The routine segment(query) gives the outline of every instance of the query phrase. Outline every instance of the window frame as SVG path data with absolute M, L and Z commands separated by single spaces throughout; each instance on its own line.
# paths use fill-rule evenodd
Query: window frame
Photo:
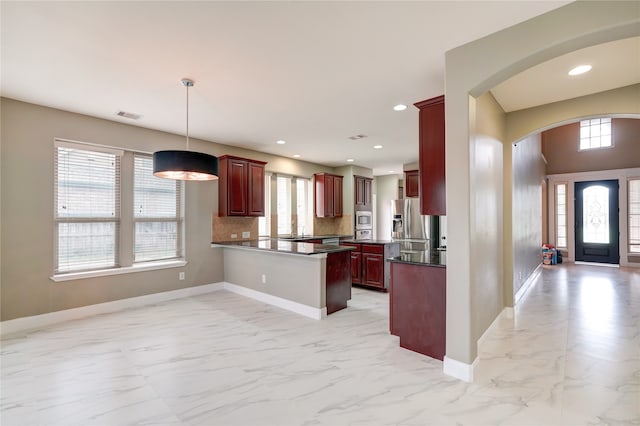
M 53 180 L 54 234 L 53 238 L 54 252 L 51 281 L 58 282 L 104 276 L 115 275 L 152 270 L 181 267 L 187 265 L 185 243 L 186 226 L 185 213 L 185 183 L 179 180 L 180 192 L 180 206 L 179 243 L 180 249 L 179 256 L 171 259 L 153 260 L 134 262 L 135 225 L 133 208 L 134 200 L 134 158 L 136 154 L 147 156 L 152 154 L 143 151 L 120 148 L 97 144 L 54 138 L 54 173 L 57 173 L 57 150 L 59 145 L 89 151 L 117 153 L 120 159 L 119 179 L 120 183 L 118 216 L 119 220 L 119 228 L 117 232 L 117 251 L 116 266 L 112 267 L 69 271 L 57 271 L 58 251 L 57 252 L 58 238 L 56 218 L 57 214 L 57 176 Z
M 568 237 L 569 239 L 568 230 L 568 190 L 569 186 L 567 182 L 561 181 L 563 182 L 555 182 L 553 186 L 554 190 L 554 209 L 555 213 L 554 217 L 555 245 L 558 248 L 564 249 L 568 249 Z M 563 204 L 564 208 L 563 210 L 565 234 L 564 237 L 566 243 L 562 246 L 559 242 L 559 226 L 560 207 L 558 195 L 558 187 L 563 185 L 564 189 L 564 202 Z
M 579 125 L 578 152 L 598 151 L 597 150 L 614 148 L 614 136 L 613 119 L 610 117 L 594 117 L 594 118 L 580 120 Z M 595 127 L 595 123 L 590 123 L 594 120 L 599 120 L 598 126 L 600 130 L 600 135 L 596 137 L 601 137 L 601 130 L 603 125 L 602 120 L 608 120 L 610 131 L 609 135 L 610 137 L 610 144 L 605 146 L 600 145 L 595 147 L 591 147 L 592 139 L 596 136 L 591 136 L 591 135 L 587 138 L 582 138 L 582 131 L 583 127 L 587 127 L 591 128 Z M 589 147 L 582 148 L 582 143 L 585 139 L 589 139 Z M 587 122 L 589 122 L 587 126 L 582 125 Z
M 627 180 L 627 213 L 628 217 L 627 226 L 627 242 L 626 240 L 628 254 L 632 256 L 640 256 L 640 238 L 637 245 L 632 240 L 632 235 L 631 231 L 632 225 L 632 216 L 638 216 L 637 220 L 640 221 L 640 213 L 636 214 L 632 214 L 631 191 L 631 182 L 637 182 L 640 187 L 640 176 L 636 177 L 629 177 Z M 638 246 L 637 251 L 632 249 L 633 246 Z M 640 211 L 640 201 L 638 207 Z

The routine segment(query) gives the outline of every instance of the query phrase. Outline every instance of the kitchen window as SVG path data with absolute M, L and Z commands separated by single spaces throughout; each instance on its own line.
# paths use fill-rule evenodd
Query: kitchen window
M 277 235 L 284 236 L 288 236 L 295 235 L 300 236 L 313 234 L 313 191 L 312 180 L 309 178 L 297 177 L 285 175 L 277 175 L 276 179 L 277 221 Z
M 295 178 L 297 196 L 296 199 L 297 227 L 297 235 L 301 236 L 304 235 L 309 235 L 313 234 L 313 188 L 311 179 L 303 178 Z
M 271 235 L 271 174 L 265 174 L 265 192 L 264 190 L 265 198 L 265 215 L 259 217 L 259 236 L 263 236 L 267 237 Z
M 157 178 L 152 175 L 152 157 L 146 154 L 96 145 L 56 140 L 54 164 L 54 192 L 55 248 L 53 281 L 59 281 L 184 265 L 183 244 L 183 199 L 184 183 L 177 181 Z
M 640 178 L 634 178 L 628 180 L 628 197 L 629 225 L 628 231 L 629 239 L 628 243 L 629 245 L 629 253 L 640 254 Z
M 580 151 L 586 150 L 610 147 L 612 146 L 612 127 L 611 118 L 596 118 L 598 119 L 581 120 L 580 125 Z

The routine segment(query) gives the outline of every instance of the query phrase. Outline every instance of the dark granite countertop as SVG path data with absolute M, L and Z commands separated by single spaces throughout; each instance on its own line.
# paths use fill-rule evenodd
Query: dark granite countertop
M 347 240 L 340 241 L 340 243 L 349 243 L 370 244 L 385 245 L 388 244 L 398 244 L 397 242 L 390 240 L 377 240 L 372 239 L 362 240 L 349 239 Z
M 423 250 L 425 251 L 404 252 L 406 253 L 401 252 L 400 256 L 388 258 L 387 261 L 398 263 L 403 263 L 439 267 L 446 267 L 446 251 L 434 250 Z
M 317 244 L 301 242 L 296 242 L 272 238 L 266 238 L 258 240 L 236 241 L 213 242 L 212 246 L 249 249 L 304 255 L 310 255 L 326 253 L 330 253 L 353 250 L 354 247 Z
M 294 241 L 320 239 L 338 238 L 341 239 L 349 239 L 353 238 L 353 235 L 344 235 L 332 234 L 330 235 L 310 235 L 298 236 L 288 237 L 290 236 L 282 237 L 278 237 L 277 239 L 288 241 Z

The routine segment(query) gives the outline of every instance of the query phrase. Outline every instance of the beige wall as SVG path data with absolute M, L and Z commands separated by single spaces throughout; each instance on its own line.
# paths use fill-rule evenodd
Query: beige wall
M 267 251 L 225 248 L 216 250 L 224 251 L 224 281 L 305 305 L 320 309 L 326 306 L 326 256 L 313 256 L 272 253 Z M 262 275 L 265 275 L 265 283 L 262 282 Z M 286 268 L 281 267 L 286 262 Z
M 503 163 L 504 113 L 491 94 L 487 93 L 475 101 L 475 119 L 473 120 L 474 136 L 471 142 L 470 160 L 471 164 L 471 231 L 471 267 L 474 273 L 471 279 L 472 293 L 475 297 L 471 299 L 472 334 L 480 335 L 485 331 L 503 308 L 503 257 Z
M 484 330 L 473 326 L 472 308 L 475 300 L 484 298 L 472 284 L 476 265 L 472 264 L 474 231 L 471 225 L 476 213 L 473 208 L 472 178 L 476 173 L 471 159 L 475 137 L 476 99 L 504 80 L 528 68 L 558 56 L 578 49 L 613 40 L 640 35 L 640 10 L 635 2 L 613 1 L 591 1 L 573 3 L 447 52 L 445 56 L 446 146 L 448 233 L 448 258 L 455 259 L 455 268 L 447 267 L 447 343 L 445 367 L 448 359 L 471 365 L 477 357 L 477 342 Z M 506 134 L 508 143 L 534 131 L 517 131 Z M 541 129 L 555 122 L 531 123 L 532 129 Z M 507 128 L 516 128 L 514 123 Z M 509 157 L 504 160 L 509 165 Z
M 604 114 L 608 116 L 640 116 L 640 84 L 633 85 L 572 99 L 536 107 L 508 113 L 507 134 L 507 141 L 514 142 L 533 133 L 589 117 L 600 116 Z
M 546 173 L 551 174 L 570 173 L 640 167 L 640 119 L 622 118 L 613 118 L 612 123 L 612 138 L 613 146 L 609 148 L 583 151 L 579 151 L 580 131 L 580 123 L 576 122 L 551 129 L 542 132 L 542 151 L 547 161 Z M 640 93 L 638 100 L 640 104 Z
M 218 182 L 186 182 L 185 234 L 187 266 L 183 267 L 61 282 L 52 282 L 54 248 L 53 235 L 53 169 L 54 137 L 147 152 L 184 146 L 184 136 L 160 132 L 3 98 L 1 102 L 1 192 L 2 196 L 1 217 L 1 320 L 6 320 L 199 285 L 223 281 L 223 258 L 221 250 L 214 250 L 210 248 L 212 219 L 218 209 Z M 191 139 L 191 149 L 216 155 L 229 154 L 266 161 L 268 171 L 311 177 L 316 172 L 334 170 L 319 165 L 199 140 Z M 185 281 L 178 281 L 178 271 L 185 271 Z
M 513 189 L 512 219 L 513 241 L 513 273 L 512 277 L 513 285 L 512 293 L 516 293 L 541 262 L 542 222 L 542 182 L 545 177 L 544 164 L 541 154 L 541 141 L 540 134 L 536 134 L 519 141 L 512 151 Z
M 375 178 L 377 191 L 376 204 L 377 219 L 376 224 L 376 239 L 385 240 L 391 239 L 392 218 L 391 217 L 391 200 L 397 199 L 398 195 L 398 186 L 401 175 L 382 175 Z

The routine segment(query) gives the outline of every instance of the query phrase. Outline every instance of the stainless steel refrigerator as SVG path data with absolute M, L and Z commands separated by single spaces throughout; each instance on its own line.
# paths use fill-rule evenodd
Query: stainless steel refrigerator
M 418 198 L 406 198 L 408 199 L 391 200 L 392 228 L 392 239 L 404 243 L 406 250 L 424 250 L 430 248 L 438 248 L 441 244 L 441 238 L 443 234 L 440 228 L 441 220 L 440 216 L 420 215 L 420 206 Z

